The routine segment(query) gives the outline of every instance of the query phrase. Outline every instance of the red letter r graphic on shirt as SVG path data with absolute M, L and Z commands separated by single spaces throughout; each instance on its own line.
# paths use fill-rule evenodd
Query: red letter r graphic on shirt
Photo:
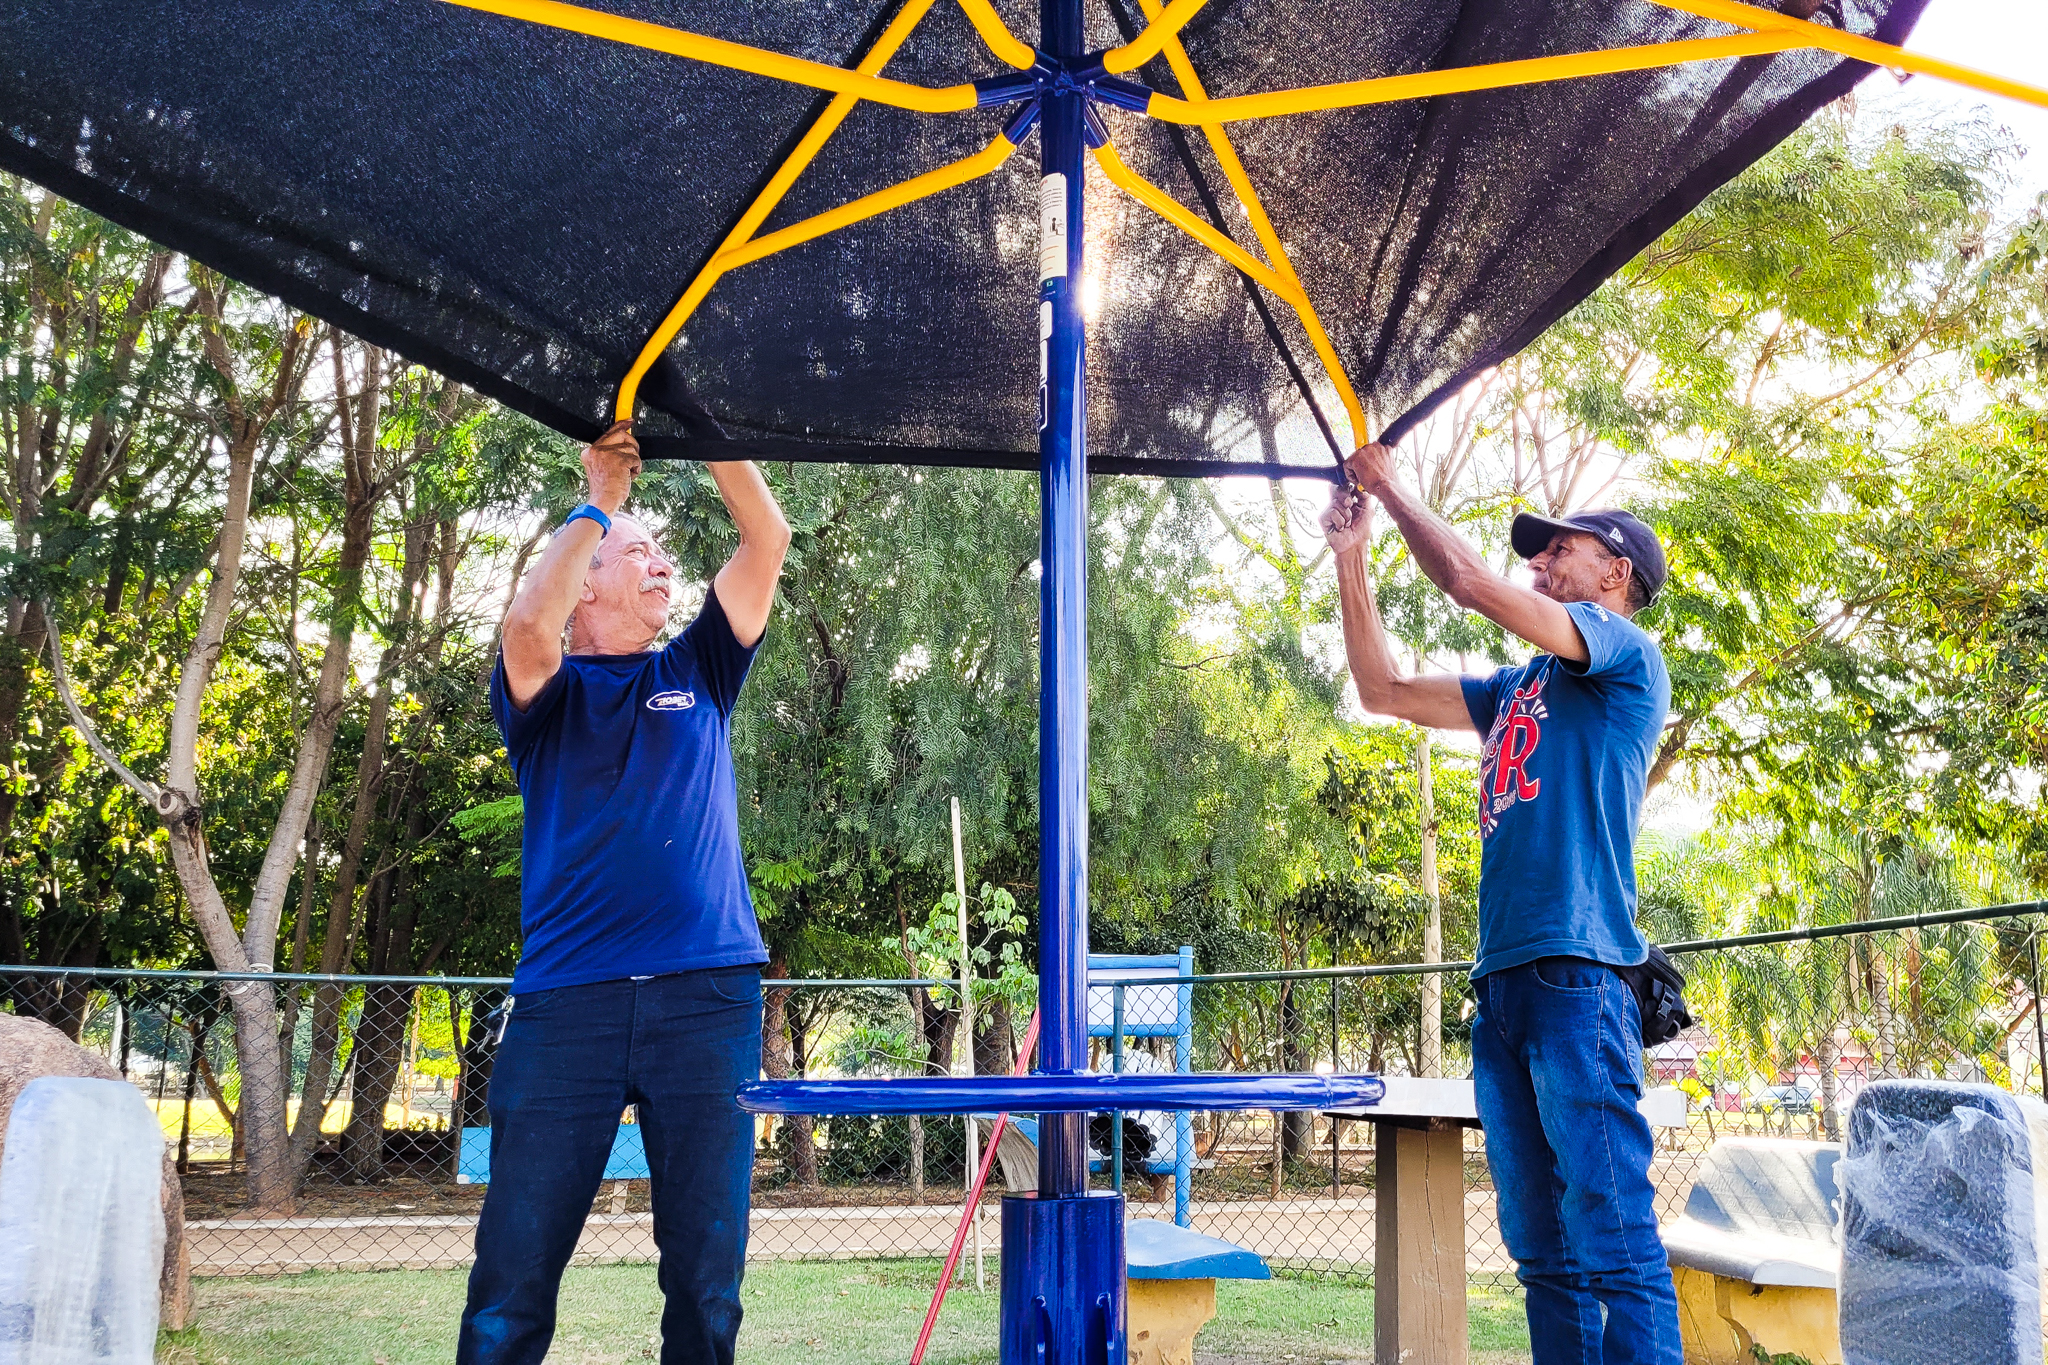
M 1540 780 L 1529 778 L 1525 766 L 1540 741 L 1540 728 L 1534 717 L 1517 713 L 1508 718 L 1506 732 L 1502 737 L 1493 793 L 1497 797 L 1506 791 L 1511 775 L 1514 782 L 1518 801 L 1534 799 L 1540 790 Z

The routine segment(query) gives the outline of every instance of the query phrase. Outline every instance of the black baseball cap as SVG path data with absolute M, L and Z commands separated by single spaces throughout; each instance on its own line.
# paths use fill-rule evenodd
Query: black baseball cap
M 1620 509 L 1588 509 L 1557 520 L 1528 513 L 1517 514 L 1511 526 L 1511 542 L 1514 552 L 1526 560 L 1544 552 L 1557 534 L 1583 532 L 1597 537 L 1613 555 L 1630 560 L 1633 575 L 1644 584 L 1649 600 L 1653 600 L 1666 581 L 1668 572 L 1664 549 L 1653 530 L 1633 514 Z

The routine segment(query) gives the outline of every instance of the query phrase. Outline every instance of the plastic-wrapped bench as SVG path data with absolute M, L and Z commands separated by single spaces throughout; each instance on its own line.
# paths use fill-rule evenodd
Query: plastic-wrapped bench
M 1754 1365 L 1757 1350 L 1803 1357 L 1817 1365 L 1840 1365 L 1842 1354 L 1835 1317 L 1840 1255 L 1837 1231 L 1841 1211 L 1835 1168 L 1843 1155 L 1839 1144 L 1768 1138 L 1730 1137 L 1713 1145 L 1689 1193 L 1683 1215 L 1661 1229 L 1673 1270 L 1687 1365 Z
M 1857 1365 L 2040 1365 L 2048 1303 L 2048 1217 L 2048 1105 L 1987 1084 L 1916 1080 L 1873 1081 L 1859 1092 L 1849 1117 L 1848 1152 L 1837 1172 L 1843 1194 L 1840 1321 L 1844 1361 Z
M 1126 1223 L 1127 1289 L 1127 1335 L 1130 1365 L 1192 1365 L 1194 1336 L 1216 1313 L 1215 1283 L 1220 1278 L 1269 1280 L 1272 1273 L 1262 1258 L 1244 1247 L 1159 1220 L 1137 1218 Z

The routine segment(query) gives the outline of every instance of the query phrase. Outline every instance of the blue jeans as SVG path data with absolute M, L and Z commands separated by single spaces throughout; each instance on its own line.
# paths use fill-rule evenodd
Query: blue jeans
M 742 966 L 518 994 L 493 1069 L 490 1087 L 491 1177 L 483 1207 L 457 1354 L 458 1365 L 540 1365 L 553 1338 L 559 1282 L 593 1205 L 625 1106 L 634 1104 L 647 1151 L 662 1293 L 662 1365 L 731 1365 L 741 1316 L 740 1289 L 748 1227 L 755 1124 L 735 1104 L 736 1087 L 758 1075 L 762 1026 L 760 968 Z
M 1473 1031 L 1476 1096 L 1504 1241 L 1525 1291 L 1534 1365 L 1682 1365 L 1678 1311 L 1648 1175 L 1652 1154 L 1652 1131 L 1636 1106 L 1642 1092 L 1641 1026 L 1633 993 L 1610 969 L 1582 958 L 1549 958 L 1487 975 L 1474 983 L 1480 1004 Z

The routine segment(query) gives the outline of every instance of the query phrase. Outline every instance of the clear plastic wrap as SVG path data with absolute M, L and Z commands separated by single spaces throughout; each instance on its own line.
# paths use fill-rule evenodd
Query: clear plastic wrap
M 1926 1081 L 1883 1081 L 1864 1088 L 1851 1114 L 1848 1152 L 1835 1171 L 1843 1197 L 1839 1314 L 1844 1365 L 2043 1365 L 2042 1180 L 2048 1169 L 2048 1107 L 1989 1086 Z
M 124 1082 L 70 1077 L 41 1077 L 24 1086 L 7 1124 L 4 1159 L 0 1159 L 0 1365 L 148 1365 L 155 1354 L 165 1229 L 162 1205 L 163 1136 L 142 1094 Z

